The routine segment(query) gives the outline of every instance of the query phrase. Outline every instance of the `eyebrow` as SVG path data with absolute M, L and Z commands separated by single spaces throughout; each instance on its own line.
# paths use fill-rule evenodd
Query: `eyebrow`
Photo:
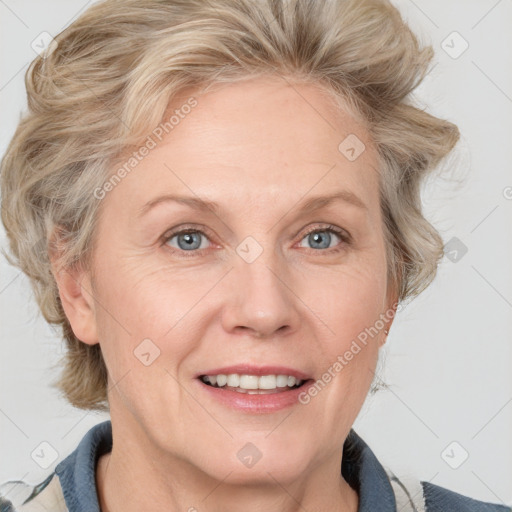
M 218 214 L 221 209 L 220 205 L 214 201 L 199 198 L 195 197 L 167 194 L 155 198 L 146 203 L 139 211 L 138 217 L 142 217 L 160 203 L 169 202 L 175 202 L 203 212 L 209 211 Z M 360 198 L 352 192 L 347 190 L 343 190 L 334 194 L 318 196 L 313 197 L 304 202 L 299 209 L 299 213 L 305 213 L 312 212 L 338 201 L 344 202 L 365 210 L 369 209 Z

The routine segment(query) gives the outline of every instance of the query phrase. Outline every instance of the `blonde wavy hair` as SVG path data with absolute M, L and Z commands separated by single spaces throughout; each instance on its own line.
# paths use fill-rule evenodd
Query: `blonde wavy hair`
M 420 294 L 432 281 L 443 253 L 443 240 L 422 214 L 420 187 L 424 179 L 452 149 L 460 136 L 456 126 L 415 107 L 409 96 L 429 70 L 434 51 L 429 45 L 423 49 L 396 9 L 386 0 L 106 0 L 95 4 L 56 37 L 56 45 L 33 61 L 25 76 L 29 110 L 22 118 L 1 163 L 2 218 L 10 245 L 9 261 L 19 266 L 30 279 L 39 306 L 46 321 L 61 327 L 67 347 L 62 373 L 57 384 L 71 404 L 82 409 L 107 409 L 107 372 L 99 345 L 89 346 L 76 338 L 63 311 L 49 256 L 58 246 L 59 262 L 66 269 L 78 264 L 90 265 L 101 202 L 94 193 L 110 175 L 115 161 L 145 138 L 161 122 L 173 97 L 188 88 L 224 82 L 229 83 L 265 74 L 279 75 L 291 80 L 316 83 L 341 100 L 363 119 L 378 151 L 381 205 L 387 246 L 388 275 L 402 301 Z

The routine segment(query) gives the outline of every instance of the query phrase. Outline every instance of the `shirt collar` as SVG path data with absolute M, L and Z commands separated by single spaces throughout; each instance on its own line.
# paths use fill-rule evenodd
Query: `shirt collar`
M 57 465 L 56 472 L 59 478 L 66 503 L 69 512 L 100 512 L 96 490 L 95 471 L 97 461 L 102 455 L 112 450 L 112 431 L 110 419 L 91 428 L 83 438 L 76 449 L 65 459 Z M 393 490 L 386 472 L 366 443 L 351 429 L 343 446 L 343 455 L 341 467 L 341 474 L 347 481 L 359 494 L 359 503 L 358 512 L 373 512 L 377 509 L 381 512 L 396 512 L 396 503 Z
M 386 472 L 372 451 L 359 435 L 352 428 L 347 437 L 343 447 L 343 456 L 341 470 L 342 475 L 351 486 L 358 491 L 359 497 L 359 503 L 358 512 L 372 512 L 376 510 L 380 512 L 396 512 L 396 502 L 394 492 Z
M 68 457 L 58 464 L 55 471 L 59 478 L 66 503 L 69 512 L 100 512 L 96 489 L 95 470 L 98 459 L 104 454 L 112 451 L 112 431 L 110 419 L 92 427 L 82 439 L 77 448 Z

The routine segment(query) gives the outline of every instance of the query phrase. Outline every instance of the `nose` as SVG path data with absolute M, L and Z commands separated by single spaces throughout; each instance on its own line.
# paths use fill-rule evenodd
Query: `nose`
M 223 311 L 222 320 L 223 326 L 226 332 L 248 334 L 257 338 L 270 338 L 274 336 L 289 334 L 297 330 L 301 318 L 298 308 L 301 303 L 299 299 L 293 292 L 288 273 L 275 264 L 275 258 L 271 267 L 270 257 L 265 259 L 261 255 L 255 262 L 249 263 L 242 260 L 238 261 L 230 275 L 230 280 L 227 284 L 229 292 L 229 297 Z

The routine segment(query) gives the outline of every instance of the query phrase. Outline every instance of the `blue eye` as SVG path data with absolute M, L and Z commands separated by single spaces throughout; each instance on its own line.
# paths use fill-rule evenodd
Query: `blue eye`
M 300 247 L 306 247 L 302 244 L 305 239 L 307 244 L 312 244 L 308 247 L 318 253 L 330 253 L 337 252 L 342 250 L 351 243 L 351 238 L 349 234 L 341 229 L 331 225 L 323 228 L 317 227 L 309 231 L 301 240 Z M 163 237 L 163 244 L 168 246 L 176 253 L 181 256 L 195 256 L 203 250 L 207 249 L 211 243 L 209 238 L 203 231 L 189 227 L 168 234 Z M 333 241 L 336 242 L 336 237 L 340 241 L 332 246 Z
M 167 242 L 170 246 L 187 252 L 205 248 L 201 241 L 202 237 L 207 238 L 205 234 L 200 231 L 188 229 L 189 230 L 183 230 L 170 235 L 167 239 L 166 244 Z M 170 243 L 173 239 L 176 239 L 177 246 Z
M 342 231 L 337 228 L 331 226 L 327 228 L 315 229 L 306 234 L 306 236 L 301 240 L 305 240 L 311 244 L 310 248 L 317 249 L 334 249 L 334 247 L 331 247 L 331 243 L 336 237 L 342 241 L 348 242 L 347 237 Z M 301 247 L 305 247 L 302 244 Z M 338 248 L 334 250 L 340 250 Z

